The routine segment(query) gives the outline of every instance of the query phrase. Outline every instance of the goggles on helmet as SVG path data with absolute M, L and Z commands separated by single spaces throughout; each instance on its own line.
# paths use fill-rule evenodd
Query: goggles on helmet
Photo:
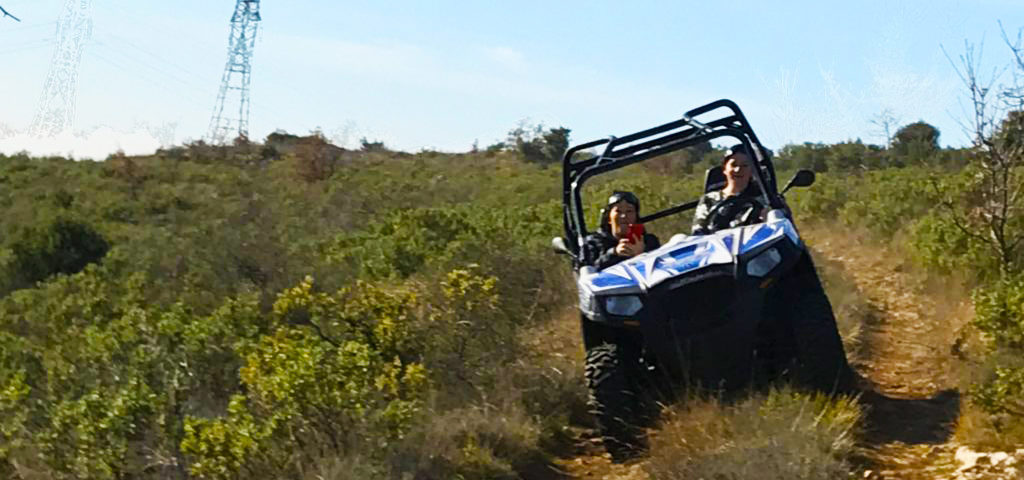
M 620 191 L 616 191 L 609 197 L 607 205 L 610 206 L 620 202 L 624 201 L 638 208 L 639 206 L 639 201 L 635 194 L 631 192 Z

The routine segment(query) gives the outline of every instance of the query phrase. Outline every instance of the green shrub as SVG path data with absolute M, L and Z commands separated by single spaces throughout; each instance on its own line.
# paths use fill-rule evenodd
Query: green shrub
M 922 168 L 905 168 L 866 172 L 855 193 L 851 195 L 837 214 L 848 225 L 865 228 L 877 235 L 889 238 L 906 225 L 937 207 L 938 203 L 934 190 L 928 177 L 932 173 Z
M 1013 278 L 1007 278 L 991 286 L 978 289 L 973 296 L 975 312 L 974 326 L 993 340 L 996 347 L 1007 349 L 1018 352 L 1024 352 L 1024 275 Z
M 818 174 L 814 185 L 809 188 L 793 189 L 787 196 L 787 201 L 798 221 L 824 221 L 833 222 L 838 216 L 840 211 L 854 195 L 857 178 L 833 174 Z
M 983 367 L 982 378 L 970 387 L 970 397 L 973 404 L 989 415 L 985 422 L 995 431 L 990 436 L 1001 436 L 1011 432 L 1013 441 L 1018 441 L 1024 430 L 1024 405 L 1020 400 L 1024 395 L 1024 365 L 1018 360 L 1024 351 L 1024 276 L 1004 279 L 977 289 L 974 294 L 975 317 L 972 323 L 990 342 L 992 354 Z M 982 442 L 991 443 L 993 438 L 982 438 Z
M 0 359 L 4 360 L 0 364 L 0 464 L 11 455 L 13 450 L 25 445 L 24 431 L 27 427 L 26 423 L 29 419 L 29 409 L 25 407 L 25 403 L 32 390 L 26 382 L 26 373 L 22 364 L 17 360 L 17 351 L 12 348 L 25 348 L 24 344 L 17 338 L 0 332 Z
M 42 227 L 23 231 L 12 245 L 14 275 L 25 285 L 35 283 L 55 274 L 71 274 L 79 272 L 87 265 L 98 261 L 105 256 L 110 247 L 106 239 L 90 226 L 80 222 L 59 218 Z
M 77 398 L 64 400 L 53 405 L 50 414 L 50 425 L 36 437 L 36 443 L 49 463 L 54 466 L 57 478 L 84 478 L 111 479 L 140 474 L 146 466 L 132 461 L 138 453 L 136 443 L 150 427 L 149 422 L 157 408 L 157 396 L 141 378 L 135 377 L 122 382 L 117 385 L 85 392 Z
M 338 262 L 348 262 L 371 278 L 405 278 L 419 271 L 430 261 L 442 261 L 451 257 L 460 246 L 455 241 L 476 235 L 476 231 L 469 223 L 462 212 L 449 209 L 416 209 L 398 211 L 370 226 L 368 231 L 339 236 L 328 250 L 328 258 Z
M 181 451 L 191 458 L 190 473 L 201 478 L 234 478 L 240 475 L 270 478 L 295 475 L 300 465 L 318 462 L 325 455 L 340 455 L 353 450 L 387 452 L 389 447 L 406 433 L 419 410 L 427 376 L 421 364 L 402 360 L 402 347 L 408 343 L 404 317 L 408 315 L 408 298 L 367 287 L 349 298 L 346 291 L 331 295 L 315 292 L 311 278 L 280 294 L 273 311 L 285 324 L 257 342 L 239 346 L 246 361 L 239 374 L 245 394 L 232 397 L 226 417 L 211 419 L 186 416 Z
M 1020 445 L 1024 436 L 1024 404 L 1021 400 L 1024 396 L 1024 364 L 1019 350 L 997 348 L 986 353 L 969 373 L 965 387 L 967 401 L 962 406 L 956 432 L 958 441 L 972 446 L 993 449 L 1012 449 Z
M 988 380 L 976 386 L 971 393 L 973 401 L 991 415 L 1007 414 L 1016 417 L 1016 422 L 1021 423 L 1024 412 L 1024 404 L 1020 401 L 1024 393 L 1024 367 L 996 367 Z

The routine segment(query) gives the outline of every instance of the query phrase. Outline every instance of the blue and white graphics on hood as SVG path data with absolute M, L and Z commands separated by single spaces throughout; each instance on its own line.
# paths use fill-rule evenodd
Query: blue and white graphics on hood
M 581 272 L 579 287 L 597 295 L 637 293 L 651 288 L 665 281 L 699 269 L 714 265 L 731 264 L 737 256 L 741 257 L 774 243 L 782 237 L 787 237 L 795 244 L 800 245 L 800 238 L 791 222 L 785 218 L 775 218 L 766 223 L 720 231 L 710 235 L 696 236 L 677 236 L 659 249 L 646 253 L 598 272 L 588 268 Z M 742 244 L 737 246 L 738 240 L 742 238 Z

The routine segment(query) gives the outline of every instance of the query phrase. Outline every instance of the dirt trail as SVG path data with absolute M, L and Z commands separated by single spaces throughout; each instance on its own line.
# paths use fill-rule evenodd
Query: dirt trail
M 865 394 L 863 399 L 868 408 L 863 446 L 858 460 L 868 479 L 930 479 L 954 477 L 953 452 L 956 448 L 949 440 L 959 411 L 960 395 L 955 389 L 955 358 L 951 353 L 958 331 L 970 318 L 970 305 L 945 300 L 933 293 L 916 276 L 909 274 L 903 261 L 849 235 L 834 235 L 823 229 L 805 229 L 803 233 L 820 263 L 829 262 L 855 284 L 869 311 L 860 313 L 864 319 L 855 351 L 847 352 L 853 364 L 874 392 Z M 648 479 L 641 464 L 613 465 L 594 431 L 582 429 L 577 432 L 576 455 L 556 462 L 566 478 L 579 479 L 634 480 Z
M 854 282 L 869 310 L 865 314 L 857 350 L 850 353 L 855 366 L 871 385 L 874 393 L 865 394 L 864 399 L 868 407 L 865 441 L 861 460 L 870 472 L 866 477 L 880 479 L 934 479 L 950 475 L 955 467 L 952 462 L 954 447 L 949 441 L 959 410 L 960 395 L 955 389 L 956 363 L 952 350 L 958 332 L 970 318 L 970 306 L 942 296 L 943 292 L 955 291 L 955 286 L 924 286 L 917 277 L 906 272 L 906 263 L 899 258 L 847 235 L 829 235 L 825 230 L 809 230 L 803 233 L 821 259 L 840 265 L 846 277 Z
M 598 480 L 647 480 L 650 478 L 643 469 L 643 460 L 627 464 L 616 464 L 611 462 L 611 458 L 605 451 L 596 430 L 588 429 L 580 429 L 576 433 L 575 455 L 571 458 L 561 459 L 556 462 L 556 467 L 564 474 L 563 479 Z

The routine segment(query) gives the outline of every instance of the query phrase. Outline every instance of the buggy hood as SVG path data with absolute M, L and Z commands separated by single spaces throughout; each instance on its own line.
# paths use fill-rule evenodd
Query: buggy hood
M 754 225 L 723 230 L 707 235 L 694 236 L 676 235 L 662 247 L 622 262 L 598 272 L 588 267 L 580 270 L 579 285 L 581 293 L 586 291 L 594 295 L 618 295 L 642 293 L 666 281 L 685 276 L 719 265 L 731 265 L 754 257 L 782 239 L 787 239 L 795 245 L 800 245 L 801 240 L 791 221 L 783 215 L 775 215 L 772 211 L 767 222 Z

